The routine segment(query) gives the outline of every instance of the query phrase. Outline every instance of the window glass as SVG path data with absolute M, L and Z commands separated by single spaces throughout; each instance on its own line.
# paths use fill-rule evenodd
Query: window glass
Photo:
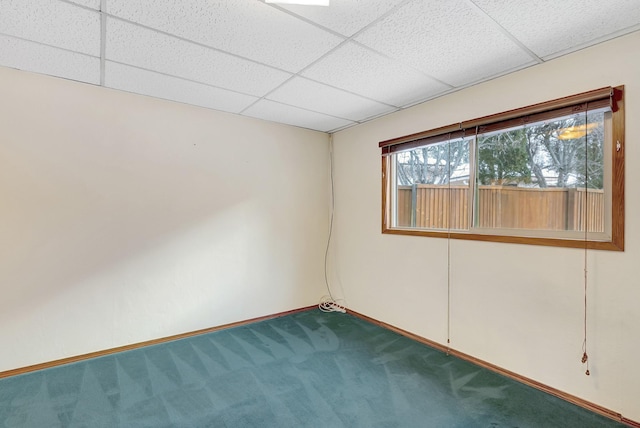
M 395 187 L 396 203 L 395 222 L 398 227 L 409 227 L 435 229 L 469 229 L 470 139 L 459 138 L 433 144 L 395 154 L 396 188 Z
M 380 142 L 382 161 L 382 232 L 407 235 L 610 250 L 624 251 L 624 137 L 624 86 L 607 87 L 440 127 Z
M 504 228 L 511 229 L 583 231 L 588 220 L 590 232 L 604 232 L 604 177 L 605 116 L 606 108 L 593 111 L 566 116 L 513 128 L 477 135 L 477 178 L 475 226 L 481 228 Z

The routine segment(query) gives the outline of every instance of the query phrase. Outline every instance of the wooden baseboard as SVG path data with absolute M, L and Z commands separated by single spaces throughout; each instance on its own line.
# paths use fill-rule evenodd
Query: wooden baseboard
M 0 379 L 58 366 L 121 352 L 163 343 L 199 335 L 248 324 L 284 316 L 317 308 L 317 305 L 305 307 L 250 319 L 194 331 L 151 340 L 123 346 L 113 348 L 70 357 L 10 370 L 6 371 L 0 372 Z
M 472 363 L 520 382 L 584 408 L 635 428 L 640 428 L 640 423 L 626 418 L 618 413 L 536 381 L 443 345 L 415 334 L 349 309 L 347 309 L 347 313 L 431 347 L 440 351 Z M 315 305 L 236 322 L 199 330 L 99 351 L 0 372 L 0 379 L 67 364 L 112 354 L 190 337 L 257 322 L 280 317 L 313 309 L 318 306 Z
M 638 422 L 622 417 L 621 422 L 628 425 L 628 426 L 636 428 L 640 428 L 640 422 Z
M 392 331 L 440 351 L 456 357 L 492 371 L 532 387 L 586 409 L 635 428 L 640 428 L 640 423 L 623 417 L 621 414 L 567 393 L 551 387 L 534 380 L 518 374 L 443 345 L 394 326 L 349 309 L 347 309 L 347 313 Z

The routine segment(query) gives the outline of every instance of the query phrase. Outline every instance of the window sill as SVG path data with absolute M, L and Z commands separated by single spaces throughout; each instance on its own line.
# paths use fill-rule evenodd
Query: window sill
M 442 231 L 415 229 L 387 228 L 383 226 L 382 233 L 385 234 L 428 237 L 458 239 L 465 240 L 521 244 L 584 249 L 586 245 L 587 249 L 614 251 L 624 251 L 624 246 L 611 240 L 607 241 L 587 240 L 557 238 L 533 237 L 507 235 L 483 234 L 469 232 L 451 231 Z

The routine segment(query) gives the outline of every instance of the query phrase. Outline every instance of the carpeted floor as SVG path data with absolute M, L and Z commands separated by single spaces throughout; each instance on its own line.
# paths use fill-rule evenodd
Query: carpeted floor
M 524 385 L 435 350 L 350 315 L 333 313 L 327 314 L 314 310 L 208 334 L 0 380 L 0 427 L 279 427 L 521 427 L 617 427 L 622 425 Z

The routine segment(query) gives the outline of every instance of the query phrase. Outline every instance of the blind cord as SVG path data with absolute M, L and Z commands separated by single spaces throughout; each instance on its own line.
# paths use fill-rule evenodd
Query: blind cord
M 451 331 L 451 253 L 451 232 L 452 210 L 451 185 L 451 142 L 449 136 L 448 149 L 447 166 L 448 176 L 448 210 L 447 235 L 447 347 L 446 354 L 450 355 Z
M 450 279 L 451 265 L 450 236 L 450 231 L 448 231 L 447 246 L 447 352 L 446 352 L 448 356 L 450 352 L 451 320 L 450 311 L 451 313 L 451 292 Z
M 582 348 L 583 354 L 581 360 L 582 364 L 586 364 L 586 368 L 585 375 L 590 376 L 589 363 L 589 358 L 587 352 L 587 296 L 588 274 L 588 230 L 589 226 L 588 219 L 589 212 L 588 205 L 588 183 L 589 179 L 588 164 L 588 135 L 586 126 L 588 119 L 588 109 L 585 113 L 585 132 L 584 136 L 585 142 L 585 194 L 583 207 L 584 229 L 584 309 L 583 332 L 583 341 Z

